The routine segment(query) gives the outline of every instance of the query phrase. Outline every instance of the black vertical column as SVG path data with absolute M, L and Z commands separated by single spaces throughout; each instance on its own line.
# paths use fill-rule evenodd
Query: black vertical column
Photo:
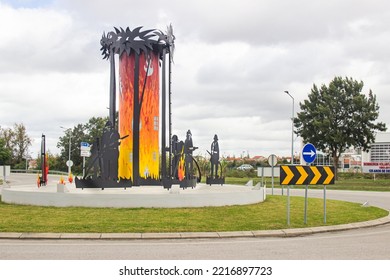
M 140 146 L 139 141 L 140 116 L 139 90 L 139 54 L 135 53 L 134 86 L 134 98 L 133 121 L 133 186 L 140 186 L 139 173 L 139 150 Z
M 111 123 L 114 128 L 116 127 L 115 119 L 116 111 L 116 88 L 115 69 L 115 56 L 113 51 L 110 55 L 110 91 L 109 110 L 109 119 Z
M 162 165 L 162 179 L 166 178 L 166 50 L 164 47 L 163 51 L 162 72 L 162 116 L 162 125 L 161 137 Z
M 172 102 L 171 97 L 172 93 L 171 88 L 171 73 L 172 55 L 170 51 L 169 56 L 169 75 L 168 79 L 169 85 L 168 93 L 169 97 L 169 106 L 168 110 L 169 118 L 169 160 L 169 171 L 171 176 L 173 176 L 172 157 L 172 140 L 171 142 L 172 136 L 172 115 L 171 108 Z
M 42 134 L 41 143 L 41 161 L 42 177 L 41 181 L 43 185 L 46 185 L 47 178 L 46 175 L 46 154 L 45 149 L 46 151 L 45 142 L 45 136 L 46 135 Z

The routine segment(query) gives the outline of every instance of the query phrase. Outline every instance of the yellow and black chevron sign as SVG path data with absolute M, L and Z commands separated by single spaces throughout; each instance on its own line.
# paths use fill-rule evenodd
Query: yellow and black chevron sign
M 299 165 L 295 166 L 291 165 L 282 165 L 280 168 L 280 179 L 281 185 L 323 185 L 334 184 L 334 166 L 305 166 Z

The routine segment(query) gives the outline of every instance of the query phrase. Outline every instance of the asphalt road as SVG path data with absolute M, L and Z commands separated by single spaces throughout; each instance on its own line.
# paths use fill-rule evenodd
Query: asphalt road
M 158 260 L 169 259 L 192 260 L 213 259 L 217 260 L 226 259 L 301 260 L 347 260 L 390 259 L 390 225 L 367 229 L 352 230 L 328 234 L 316 234 L 308 236 L 291 238 L 252 238 L 214 239 L 171 240 L 139 241 L 141 240 L 127 241 L 79 240 L 0 240 L 0 258 L 10 260 L 14 259 L 19 260 L 25 259 L 60 260 L 88 259 L 115 260 L 123 259 L 130 260 Z
M 154 240 L 117 240 L 113 241 L 107 240 L 32 240 L 0 239 L 0 259 L 11 260 L 36 260 L 40 259 L 47 260 L 93 260 L 97 259 L 102 260 L 171 260 L 175 259 L 184 260 L 202 260 L 206 259 L 213 260 L 242 260 L 246 259 L 275 260 L 390 260 L 390 224 L 364 229 L 357 229 L 339 232 L 315 234 L 301 237 L 279 238 L 238 238 L 216 239 Z M 327 191 L 327 199 L 337 199 L 362 203 L 367 202 L 372 205 L 390 210 L 390 193 L 377 192 Z M 17 185 L 25 184 L 25 178 L 21 174 L 11 178 L 11 185 L 17 187 Z M 316 197 L 322 197 L 323 191 L 309 190 L 309 196 Z M 302 195 L 304 191 L 292 189 L 290 195 Z M 275 189 L 275 193 L 280 191 Z

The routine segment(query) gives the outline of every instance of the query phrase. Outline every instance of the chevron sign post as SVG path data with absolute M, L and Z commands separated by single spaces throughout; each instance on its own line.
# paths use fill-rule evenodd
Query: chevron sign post
M 304 223 L 307 224 L 307 201 L 308 185 L 324 185 L 324 223 L 326 223 L 326 185 L 334 184 L 334 166 L 314 166 L 292 165 L 281 165 L 280 168 L 280 185 L 288 185 L 288 189 L 290 185 L 306 185 L 305 192 L 305 202 L 304 219 Z M 288 194 L 287 213 L 287 224 L 289 225 L 290 208 L 289 203 L 289 196 Z
M 282 165 L 280 168 L 280 184 L 283 185 L 325 185 L 334 184 L 334 166 L 309 166 L 295 165 L 297 166 L 289 165 Z

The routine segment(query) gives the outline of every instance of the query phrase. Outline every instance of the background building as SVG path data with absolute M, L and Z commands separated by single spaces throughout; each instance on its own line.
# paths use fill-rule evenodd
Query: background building
M 363 162 L 390 162 L 390 133 L 386 132 L 382 132 L 384 133 L 377 133 L 375 143 L 371 143 L 371 147 L 369 152 L 363 152 L 362 155 Z

